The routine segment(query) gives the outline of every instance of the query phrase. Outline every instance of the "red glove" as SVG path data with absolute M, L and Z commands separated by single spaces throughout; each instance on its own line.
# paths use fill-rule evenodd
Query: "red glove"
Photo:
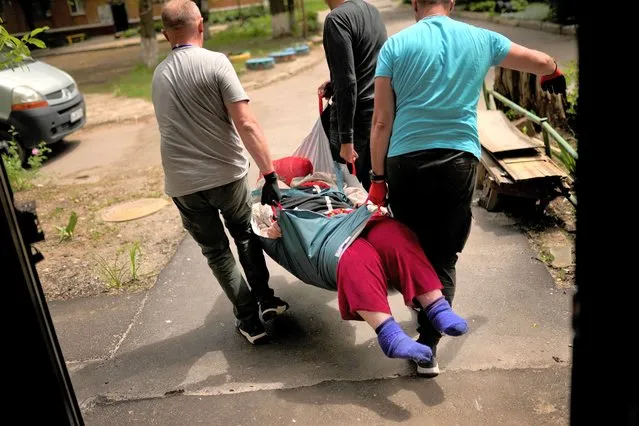
M 542 90 L 557 94 L 566 94 L 567 85 L 565 77 L 557 67 L 552 74 L 546 75 L 541 77 L 540 83 Z
M 378 182 L 372 181 L 369 190 L 369 194 L 367 200 L 378 206 L 385 206 L 386 202 L 387 190 L 387 185 L 385 181 L 376 181 Z

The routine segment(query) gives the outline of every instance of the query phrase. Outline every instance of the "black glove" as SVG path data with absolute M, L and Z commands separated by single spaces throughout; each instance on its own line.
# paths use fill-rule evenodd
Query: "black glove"
M 565 77 L 558 68 L 551 74 L 541 77 L 540 81 L 540 85 L 543 91 L 547 91 L 551 93 L 558 94 L 566 94 L 567 86 L 566 78 Z
M 331 82 L 329 82 L 326 86 L 325 88 L 324 99 L 330 99 L 333 95 L 333 87 Z
M 281 198 L 280 190 L 278 184 L 278 180 L 277 176 L 275 172 L 272 172 L 264 176 L 265 183 L 262 189 L 261 202 L 262 205 L 275 205 L 279 203 Z

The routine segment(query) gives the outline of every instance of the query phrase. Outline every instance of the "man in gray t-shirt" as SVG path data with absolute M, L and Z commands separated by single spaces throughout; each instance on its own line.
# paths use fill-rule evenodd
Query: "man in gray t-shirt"
M 261 319 L 267 321 L 287 310 L 288 304 L 275 296 L 268 283 L 269 275 L 261 246 L 251 228 L 251 200 L 247 177 L 249 162 L 243 151 L 242 141 L 264 175 L 261 204 L 274 204 L 279 201 L 280 195 L 276 176 L 265 137 L 248 104 L 249 100 L 229 60 L 223 54 L 203 49 L 203 22 L 198 8 L 192 0 L 172 0 L 165 5 L 162 15 L 165 36 L 173 48 L 168 57 L 155 69 L 152 85 L 153 102 L 161 136 L 161 154 L 165 177 L 165 191 L 173 200 L 180 212 L 184 226 L 199 245 L 213 272 L 234 307 L 238 330 L 252 344 L 267 337 Z M 230 250 L 220 213 L 229 232 L 236 244 L 240 261 L 248 281 L 248 285 L 242 276 Z

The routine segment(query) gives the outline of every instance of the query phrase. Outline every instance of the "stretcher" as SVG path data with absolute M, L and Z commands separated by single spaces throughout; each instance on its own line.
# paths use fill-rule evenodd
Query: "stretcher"
M 341 255 L 360 234 L 378 207 L 365 204 L 360 206 L 352 205 L 352 212 L 333 215 L 297 208 L 272 207 L 272 219 L 280 226 L 282 237 L 274 239 L 264 236 L 259 228 L 255 214 L 252 221 L 254 231 L 258 237 L 266 254 L 302 282 L 320 288 L 337 291 L 337 266 Z M 357 179 L 350 174 L 346 166 L 335 161 L 331 154 L 328 138 L 319 118 L 310 132 L 301 144 L 288 158 L 293 159 L 303 158 L 309 160 L 313 167 L 313 173 L 323 173 L 331 176 L 336 183 L 335 187 L 321 190 L 310 196 L 319 198 L 326 197 L 329 192 L 339 192 L 345 194 L 350 189 L 357 188 L 366 194 Z M 282 189 L 283 197 L 309 197 L 308 193 L 294 188 Z M 263 181 L 259 180 L 253 192 L 253 203 L 259 203 Z

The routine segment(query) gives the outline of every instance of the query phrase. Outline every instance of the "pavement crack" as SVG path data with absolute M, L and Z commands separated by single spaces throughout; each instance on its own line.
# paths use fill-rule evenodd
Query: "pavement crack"
M 66 360 L 65 363 L 68 366 L 78 365 L 87 364 L 91 363 L 102 362 L 108 359 L 107 357 L 102 357 L 98 358 L 94 358 L 75 360 Z
M 128 335 L 130 331 L 134 325 L 136 323 L 144 308 L 147 300 L 149 296 L 149 291 L 147 291 L 138 309 L 134 315 L 129 325 L 115 346 L 110 352 L 107 359 L 111 361 L 115 355 Z

